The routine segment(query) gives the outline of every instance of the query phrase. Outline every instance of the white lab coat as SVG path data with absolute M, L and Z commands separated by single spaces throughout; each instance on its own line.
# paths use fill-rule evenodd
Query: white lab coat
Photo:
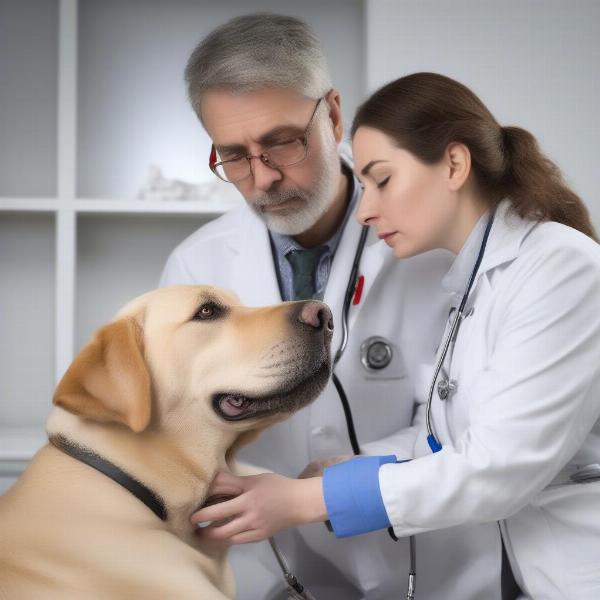
M 370 238 L 364 251 L 360 271 L 365 280 L 361 304 L 350 307 L 348 348 L 336 371 L 345 388 L 352 408 L 358 439 L 364 453 L 405 455 L 408 450 L 392 444 L 387 438 L 410 423 L 413 412 L 413 376 L 418 364 L 434 354 L 448 309 L 448 297 L 442 293 L 440 283 L 452 260 L 448 252 L 436 252 L 406 260 L 398 261 L 383 242 Z M 276 536 L 292 567 L 319 600 L 397 599 L 404 594 L 408 569 L 407 542 L 393 542 L 384 530 L 354 539 L 339 540 L 321 524 L 315 524 Z M 161 285 L 196 283 L 219 285 L 236 291 L 244 304 L 256 306 L 281 302 L 267 229 L 248 207 L 243 206 L 202 227 L 173 251 L 164 270 Z M 418 583 L 422 599 L 445 600 L 449 598 L 496 600 L 500 598 L 499 580 L 501 548 L 498 526 L 488 524 L 463 527 L 422 536 L 418 554 L 420 569 L 428 574 Z M 240 459 L 295 478 L 310 461 L 351 453 L 341 402 L 332 383 L 315 402 L 286 421 L 265 431 L 258 440 L 240 453 Z M 253 600 L 279 597 L 273 590 L 283 589 L 281 573 L 266 542 L 233 548 L 231 557 L 238 584 L 238 599 Z M 340 343 L 342 302 L 361 228 L 351 215 L 335 254 L 324 300 L 333 309 L 335 328 L 332 346 L 334 353 Z M 394 354 L 391 364 L 381 371 L 367 372 L 360 362 L 360 345 L 365 339 L 378 334 L 393 343 Z
M 584 235 L 556 223 L 537 224 L 512 214 L 505 200 L 498 210 L 479 273 L 466 307 L 475 311 L 462 322 L 451 363 L 450 378 L 457 381 L 457 392 L 443 403 L 435 393 L 432 409 L 434 427 L 444 449 L 435 455 L 429 451 L 423 429 L 416 442 L 416 455 L 423 457 L 404 464 L 382 466 L 379 476 L 384 505 L 399 537 L 464 523 L 499 522 L 515 576 L 526 596 L 537 600 L 600 599 L 600 483 L 567 484 L 569 473 L 581 466 L 600 462 L 600 247 Z M 423 424 L 430 366 L 415 420 Z M 459 304 L 464 282 L 454 286 L 455 306 Z

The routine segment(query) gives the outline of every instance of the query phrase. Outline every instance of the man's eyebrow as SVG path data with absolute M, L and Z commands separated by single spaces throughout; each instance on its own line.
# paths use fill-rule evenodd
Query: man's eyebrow
M 301 137 L 304 133 L 304 129 L 293 125 L 285 125 L 275 127 L 259 137 L 257 141 L 261 146 L 269 146 L 282 141 L 287 141 L 295 137 Z M 231 144 L 227 145 L 214 145 L 220 155 L 229 154 L 241 154 L 245 155 L 249 153 L 247 147 L 242 144 Z
M 271 130 L 264 134 L 258 139 L 258 143 L 264 146 L 268 146 L 281 141 L 286 141 L 292 138 L 302 136 L 304 133 L 304 129 L 293 125 L 285 125 L 283 126 L 279 126 Z
M 375 165 L 379 163 L 385 162 L 389 162 L 390 161 L 382 160 L 374 160 L 367 163 L 367 164 L 361 171 L 362 176 L 367 176 L 371 168 Z
M 214 145 L 219 154 L 222 156 L 226 154 L 248 154 L 247 150 L 245 146 L 240 144 L 233 144 L 229 145 Z

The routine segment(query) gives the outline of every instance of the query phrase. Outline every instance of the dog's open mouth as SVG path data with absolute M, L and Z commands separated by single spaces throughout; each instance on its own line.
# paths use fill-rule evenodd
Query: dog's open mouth
M 250 410 L 255 401 L 249 398 L 236 394 L 219 394 L 217 397 L 218 407 L 223 416 L 234 419 L 239 416 Z
M 213 407 L 219 416 L 228 421 L 233 421 L 266 416 L 278 413 L 291 413 L 306 405 L 316 397 L 322 390 L 330 374 L 330 361 L 326 359 L 316 371 L 299 382 L 261 397 L 252 397 L 236 391 L 218 393 L 213 396 Z

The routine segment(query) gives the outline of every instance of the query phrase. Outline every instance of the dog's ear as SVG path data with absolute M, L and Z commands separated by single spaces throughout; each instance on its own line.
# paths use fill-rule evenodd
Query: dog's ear
M 142 352 L 141 330 L 139 326 L 132 318 L 117 320 L 98 330 L 91 341 L 81 351 L 70 366 L 56 388 L 53 400 L 55 404 L 73 413 L 97 421 L 124 423 L 135 432 L 141 432 L 148 426 L 151 414 L 150 376 Z

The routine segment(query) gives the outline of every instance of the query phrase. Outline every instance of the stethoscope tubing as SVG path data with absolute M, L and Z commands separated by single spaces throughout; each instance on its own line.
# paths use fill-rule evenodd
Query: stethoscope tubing
M 344 412 L 350 444 L 355 455 L 360 455 L 361 452 L 357 436 L 352 413 L 344 388 L 335 371 L 335 367 L 343 355 L 347 346 L 349 335 L 348 318 L 350 306 L 357 282 L 360 262 L 364 249 L 369 230 L 369 226 L 363 225 L 353 260 L 351 271 L 348 280 L 342 311 L 342 337 L 334 358 L 333 363 L 332 380 L 339 396 Z
M 431 416 L 432 401 L 437 379 L 444 363 L 450 345 L 456 340 L 459 324 L 462 318 L 469 295 L 482 261 L 489 236 L 492 228 L 494 217 L 493 211 L 488 220 L 477 258 L 468 281 L 468 284 L 462 297 L 460 305 L 453 322 L 449 333 L 444 343 L 443 349 L 434 371 L 429 391 L 426 407 L 426 426 L 428 435 L 427 440 L 431 450 L 435 453 L 441 450 L 442 446 L 435 434 Z
M 348 319 L 349 311 L 358 278 L 358 273 L 360 262 L 364 249 L 369 230 L 369 226 L 363 224 L 362 229 L 353 260 L 351 271 L 349 276 L 344 298 L 342 313 L 342 337 L 334 358 L 333 363 L 334 369 L 345 351 L 349 338 Z

